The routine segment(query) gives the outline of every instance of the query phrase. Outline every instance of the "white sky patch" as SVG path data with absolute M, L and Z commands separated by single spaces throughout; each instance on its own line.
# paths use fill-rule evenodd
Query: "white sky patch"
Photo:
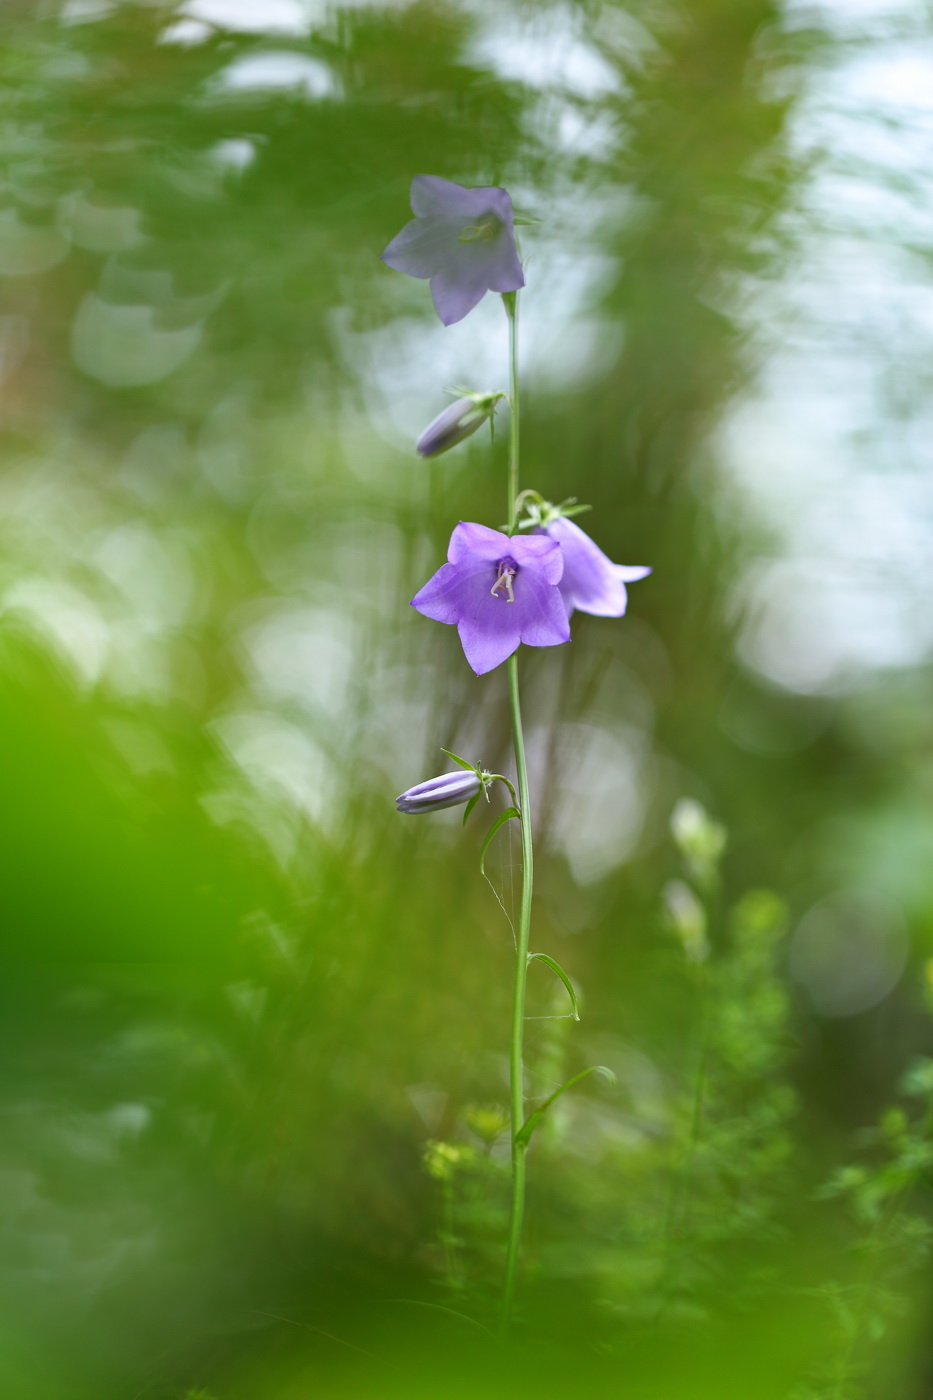
M 890 24 L 876 44 L 845 50 L 836 67 L 814 73 L 794 115 L 791 136 L 798 152 L 816 160 L 814 175 L 788 225 L 797 242 L 797 257 L 778 284 L 760 287 L 742 316 L 754 338 L 766 332 L 770 349 L 755 387 L 735 403 L 720 432 L 720 457 L 738 487 L 752 527 L 772 537 L 772 554 L 751 561 L 733 600 L 744 619 L 738 648 L 746 663 L 790 691 L 833 692 L 858 687 L 872 670 L 922 665 L 933 652 L 933 411 L 927 386 L 933 350 L 933 282 L 926 261 L 913 250 L 933 238 L 933 181 L 928 160 L 933 127 L 933 44 L 920 38 L 908 41 Z M 865 16 L 857 37 L 866 38 L 869 18 L 912 18 L 903 7 L 847 3 L 844 16 L 848 33 L 855 15 Z
M 268 33 L 287 34 L 299 37 L 306 35 L 312 23 L 321 20 L 326 13 L 326 5 L 315 0 L 306 3 L 302 0 L 189 0 L 180 13 L 192 20 L 233 32 L 246 33 Z
M 242 92 L 254 90 L 293 90 L 312 100 L 338 95 L 338 84 L 330 68 L 322 62 L 309 56 L 282 51 L 254 54 L 235 60 L 219 73 L 211 86 L 214 92 Z
M 528 8 L 519 16 L 497 10 L 488 14 L 464 53 L 464 62 L 493 71 L 499 79 L 515 81 L 543 90 L 569 92 L 583 98 L 594 98 L 617 92 L 619 88 L 618 74 L 594 47 L 579 36 L 579 17 L 566 5 L 545 9 Z

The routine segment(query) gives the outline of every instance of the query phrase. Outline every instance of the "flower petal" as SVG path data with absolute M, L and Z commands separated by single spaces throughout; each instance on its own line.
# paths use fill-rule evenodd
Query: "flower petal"
M 460 522 L 452 533 L 448 549 L 448 561 L 452 564 L 468 563 L 473 560 L 483 560 L 496 565 L 504 557 L 511 555 L 518 561 L 519 557 L 514 551 L 516 546 L 527 543 L 526 539 L 511 538 L 501 532 L 474 522 Z M 495 578 L 494 572 L 490 587 Z
M 488 286 L 490 290 L 499 293 L 517 290 L 525 286 L 522 265 L 510 230 L 504 230 L 490 246 L 488 265 Z
M 547 525 L 547 534 L 559 542 L 564 556 L 564 571 L 559 585 L 569 613 L 577 608 L 593 615 L 604 616 L 622 616 L 626 610 L 627 596 L 623 583 L 616 571 L 616 567 L 583 530 L 572 521 L 562 517 Z
M 453 565 L 449 563 L 444 565 L 428 580 L 411 601 L 411 606 L 429 618 L 450 625 L 456 624 L 459 620 L 460 612 L 458 593 L 460 582 L 460 571 Z
M 477 675 L 485 674 L 506 660 L 519 646 L 521 639 L 519 627 L 515 615 L 514 606 L 503 602 L 494 612 L 485 610 L 478 616 L 465 615 L 459 624 L 458 631 L 467 661 Z M 490 598 L 495 608 L 496 600 Z
M 547 581 L 542 572 L 533 568 L 526 568 L 521 570 L 514 583 L 515 595 L 514 609 L 522 643 L 532 646 L 546 646 L 562 644 L 570 640 L 570 628 L 566 609 L 559 589 Z
M 550 538 L 547 534 L 535 534 L 530 536 L 516 535 L 508 539 L 509 551 L 520 567 L 527 565 L 542 572 L 548 583 L 557 584 L 561 579 L 565 566 L 564 555 L 558 540 Z
M 436 311 L 444 325 L 452 325 L 463 319 L 479 302 L 489 289 L 488 271 L 483 260 L 455 256 L 452 252 L 431 278 L 430 288 Z
M 475 219 L 487 213 L 494 213 L 502 219 L 501 201 L 494 199 L 495 195 L 505 194 L 511 212 L 511 201 L 507 194 L 496 187 L 466 187 L 439 177 L 430 175 L 420 175 L 413 178 L 411 187 L 410 200 L 413 213 L 420 218 L 435 216 Z
M 449 258 L 452 241 L 457 239 L 460 225 L 458 221 L 452 225 L 449 219 L 437 218 L 411 220 L 387 246 L 381 255 L 381 260 L 396 270 L 417 278 L 432 278 Z

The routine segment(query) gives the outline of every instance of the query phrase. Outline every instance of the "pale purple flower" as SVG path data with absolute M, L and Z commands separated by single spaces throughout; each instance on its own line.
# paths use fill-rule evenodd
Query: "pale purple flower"
M 625 614 L 627 603 L 626 582 L 636 581 L 651 573 L 650 567 L 614 565 L 588 535 L 570 519 L 559 515 L 537 531 L 560 544 L 564 566 L 559 586 L 569 618 L 575 609 L 594 615 L 619 617 Z
M 492 417 L 498 402 L 504 395 L 500 393 L 470 393 L 452 403 L 428 425 L 417 442 L 416 449 L 421 456 L 427 458 L 437 456 L 458 444 L 473 433 Z
M 558 645 L 570 639 L 566 609 L 558 587 L 565 562 L 558 542 L 541 535 L 527 537 L 506 535 L 477 523 L 459 523 L 453 531 L 448 550 L 448 563 L 442 566 L 412 600 L 412 605 L 426 616 L 457 627 L 466 657 L 477 676 L 488 672 L 508 658 L 521 643 L 532 646 Z
M 435 176 L 419 175 L 412 180 L 410 200 L 414 217 L 382 252 L 382 260 L 399 271 L 417 278 L 429 278 L 436 311 L 445 326 L 460 321 L 482 298 L 488 290 L 501 293 L 519 290 L 525 283 L 514 237 L 514 213 L 510 196 L 505 190 L 495 186 L 468 188 Z
M 474 770 L 464 770 L 460 769 L 425 781 L 407 790 L 396 799 L 398 811 L 408 814 L 422 814 L 469 802 L 481 792 L 483 784 L 480 774 Z

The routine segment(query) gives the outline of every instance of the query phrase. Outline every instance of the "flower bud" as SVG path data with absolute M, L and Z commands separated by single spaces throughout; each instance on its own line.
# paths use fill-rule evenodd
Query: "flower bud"
M 474 770 L 459 770 L 430 779 L 407 790 L 396 799 L 398 811 L 408 814 L 418 814 L 430 812 L 465 803 L 479 794 L 483 786 L 482 777 Z
M 432 421 L 422 434 L 416 445 L 417 452 L 424 458 L 434 457 L 448 450 L 476 431 L 493 416 L 497 403 L 504 395 L 500 393 L 469 393 L 454 402 Z

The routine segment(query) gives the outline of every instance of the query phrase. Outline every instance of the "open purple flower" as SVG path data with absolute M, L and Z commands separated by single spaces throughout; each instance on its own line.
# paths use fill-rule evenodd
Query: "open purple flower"
M 558 541 L 542 535 L 526 537 L 506 535 L 477 523 L 459 523 L 452 532 L 447 561 L 414 597 L 411 605 L 426 616 L 457 627 L 466 657 L 477 676 L 488 672 L 508 658 L 521 643 L 532 646 L 558 645 L 570 639 L 567 613 L 558 585 L 565 565 Z
M 569 617 L 575 609 L 598 616 L 623 616 L 627 606 L 627 593 L 625 583 L 643 578 L 652 572 L 650 567 L 614 565 L 585 532 L 572 521 L 561 515 L 549 520 L 538 532 L 559 543 L 563 556 L 564 565 L 559 587 Z
M 436 311 L 445 326 L 463 319 L 489 290 L 501 293 L 519 290 L 525 283 L 514 239 L 514 214 L 510 194 L 498 187 L 465 187 L 435 176 L 419 175 L 412 180 L 410 200 L 414 217 L 382 252 L 382 260 L 399 271 L 417 278 L 429 278 Z

